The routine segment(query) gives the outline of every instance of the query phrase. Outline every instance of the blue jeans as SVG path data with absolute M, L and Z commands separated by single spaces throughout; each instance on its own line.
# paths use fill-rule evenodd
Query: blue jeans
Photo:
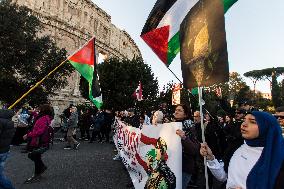
M 187 189 L 189 183 L 191 179 L 191 177 L 192 175 L 185 172 L 182 172 L 182 189 Z
M 14 188 L 10 180 L 6 177 L 5 178 L 4 171 L 4 167 L 6 159 L 8 158 L 9 152 L 5 153 L 0 153 L 0 188 L 3 189 L 14 189 Z

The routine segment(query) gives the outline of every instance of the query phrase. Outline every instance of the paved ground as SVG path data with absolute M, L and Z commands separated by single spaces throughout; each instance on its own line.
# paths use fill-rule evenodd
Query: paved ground
M 65 143 L 56 140 L 53 147 L 43 155 L 43 160 L 49 169 L 45 172 L 41 181 L 37 183 L 27 184 L 23 184 L 24 181 L 33 174 L 34 165 L 32 161 L 28 159 L 27 154 L 20 153 L 22 146 L 15 146 L 11 148 L 11 156 L 7 162 L 5 170 L 7 176 L 10 178 L 17 189 L 122 189 L 127 188 L 126 184 L 130 182 L 130 178 L 123 165 L 120 161 L 113 161 L 112 159 L 115 153 L 113 144 L 102 144 L 96 143 L 89 144 L 88 142 L 82 141 L 78 150 L 63 150 Z

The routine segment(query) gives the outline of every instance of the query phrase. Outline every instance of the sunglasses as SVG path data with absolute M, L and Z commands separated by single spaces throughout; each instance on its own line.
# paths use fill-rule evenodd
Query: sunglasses
M 279 118 L 284 119 L 284 116 L 274 115 L 274 116 L 277 120 Z

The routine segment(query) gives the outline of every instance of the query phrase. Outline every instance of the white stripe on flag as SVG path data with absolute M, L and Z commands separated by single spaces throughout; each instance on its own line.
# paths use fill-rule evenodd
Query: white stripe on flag
M 181 23 L 187 14 L 191 9 L 198 1 L 199 0 L 177 0 L 177 1 L 168 11 L 164 16 L 160 22 L 157 28 L 164 27 L 162 26 L 170 25 L 170 32 L 169 39 L 170 39 L 179 31 Z

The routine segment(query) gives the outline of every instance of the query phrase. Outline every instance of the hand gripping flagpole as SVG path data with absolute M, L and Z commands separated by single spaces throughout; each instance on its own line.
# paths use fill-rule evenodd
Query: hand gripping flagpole
M 202 140 L 204 144 L 205 141 L 205 129 L 203 115 L 203 110 L 202 105 L 203 107 L 202 98 L 202 87 L 198 87 L 199 104 L 200 108 L 200 114 L 201 122 L 202 136 Z M 209 189 L 208 180 L 208 171 L 207 166 L 206 157 L 204 157 L 205 174 L 206 184 L 206 189 Z
M 205 130 L 203 118 L 204 117 L 203 114 L 203 108 L 202 91 L 202 87 L 198 87 L 199 104 L 200 108 L 201 125 L 202 133 L 202 140 L 204 144 L 205 141 Z M 208 178 L 208 171 L 207 166 L 206 157 L 204 157 L 205 174 L 206 185 L 206 189 L 209 189 Z M 179 78 L 175 75 L 169 67 L 167 67 L 175 77 L 179 80 L 182 85 L 183 85 L 183 84 Z M 204 108 L 205 111 L 211 116 L 207 109 Z M 188 92 L 194 97 L 190 91 Z M 190 98 L 189 99 L 190 101 Z
M 10 106 L 9 105 L 8 109 L 11 109 L 17 104 L 31 92 L 37 87 L 44 81 L 45 81 L 47 77 L 48 77 L 57 70 L 65 63 L 67 62 L 70 57 L 71 57 L 84 47 L 87 43 L 90 43 L 88 42 L 94 38 L 93 36 L 92 38 L 82 45 L 80 49 L 76 51 L 72 54 L 66 59 L 62 62 L 50 72 L 43 78 L 33 86 L 25 93 Z

